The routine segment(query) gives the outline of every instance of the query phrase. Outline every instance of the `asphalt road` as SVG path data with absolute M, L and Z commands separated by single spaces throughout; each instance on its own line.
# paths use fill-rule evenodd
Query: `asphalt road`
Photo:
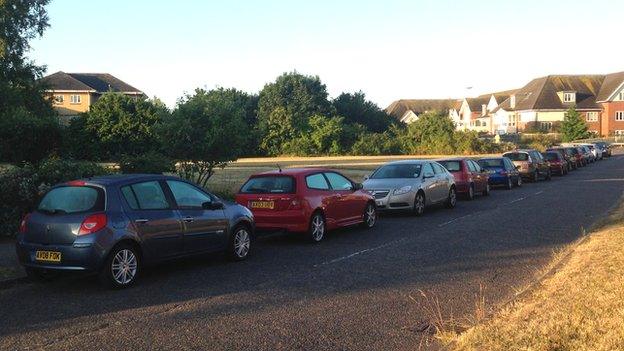
M 259 240 L 252 257 L 243 263 L 230 263 L 219 257 L 201 257 L 149 268 L 135 287 L 121 291 L 103 291 L 94 279 L 66 279 L 50 284 L 24 284 L 0 291 L 0 349 L 109 350 L 135 349 L 272 350 L 416 350 L 423 337 L 422 327 L 432 320 L 426 309 L 432 305 L 426 302 L 420 291 L 439 301 L 444 318 L 465 318 L 474 312 L 475 297 L 482 285 L 489 309 L 507 300 L 548 262 L 554 250 L 577 239 L 583 231 L 615 205 L 622 194 L 624 182 L 624 157 L 617 156 L 551 181 L 525 185 L 517 190 L 494 190 L 489 198 L 479 197 L 474 202 L 461 201 L 454 211 L 442 208 L 429 211 L 422 219 L 405 215 L 385 215 L 373 230 L 352 229 L 333 232 L 321 245 L 311 245 L 294 236 L 275 236 Z

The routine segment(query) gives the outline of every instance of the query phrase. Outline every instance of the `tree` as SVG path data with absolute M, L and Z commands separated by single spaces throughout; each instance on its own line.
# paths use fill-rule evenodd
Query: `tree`
M 332 107 L 328 100 L 328 94 L 325 86 L 318 77 L 307 76 L 294 72 L 284 74 L 276 79 L 274 83 L 267 84 L 259 94 L 258 111 L 258 118 L 259 128 L 262 135 L 261 148 L 271 155 L 275 155 L 281 153 L 286 142 L 298 137 L 300 133 L 308 129 L 308 119 L 315 115 L 329 116 L 334 115 Z
M 60 131 L 57 120 L 52 116 L 43 116 L 39 117 L 35 116 L 24 108 L 18 108 L 0 117 L 0 160 L 7 162 L 16 163 L 26 162 L 35 163 L 46 157 L 60 146 Z
M 564 121 L 561 123 L 560 128 L 562 135 L 562 141 L 567 142 L 588 138 L 590 135 L 587 124 L 583 120 L 581 114 L 576 110 L 576 106 L 571 106 L 565 114 Z
M 102 150 L 106 150 L 109 158 L 117 160 L 122 155 L 135 155 L 160 149 L 154 128 L 168 113 L 166 106 L 158 100 L 148 100 L 144 98 L 137 98 L 118 93 L 109 92 L 101 96 L 85 115 L 85 128 L 95 134 L 101 143 Z
M 364 93 L 360 91 L 352 94 L 348 93 L 343 93 L 336 98 L 332 102 L 337 114 L 344 117 L 346 123 L 352 124 L 356 123 L 365 126 L 368 131 L 373 132 L 383 132 L 387 130 L 393 122 L 393 118 L 371 101 L 366 100 Z
M 441 112 L 434 111 L 422 114 L 417 121 L 409 125 L 403 139 L 404 147 L 407 152 L 414 154 L 422 153 L 435 154 L 450 154 L 456 152 L 455 129 L 455 125 L 451 118 L 446 114 Z
M 246 111 L 240 100 L 240 92 L 234 89 L 220 89 L 208 91 L 197 89 L 193 95 L 188 95 L 181 99 L 173 113 L 165 118 L 159 129 L 159 134 L 164 148 L 171 157 L 179 161 L 179 172 L 182 177 L 192 180 L 205 187 L 209 178 L 213 175 L 215 167 L 223 167 L 229 162 L 235 160 L 245 152 L 247 126 L 245 121 Z
M 333 117 L 329 118 L 321 115 L 314 115 L 309 120 L 309 129 L 306 133 L 301 135 L 297 138 L 287 142 L 283 149 L 287 153 L 297 155 L 337 155 L 343 152 L 341 140 L 345 132 L 344 117 Z

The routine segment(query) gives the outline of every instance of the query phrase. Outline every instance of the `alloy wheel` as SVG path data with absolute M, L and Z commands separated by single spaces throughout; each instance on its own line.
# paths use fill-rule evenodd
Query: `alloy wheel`
M 135 254 L 129 249 L 122 249 L 116 253 L 112 261 L 111 266 L 111 273 L 113 278 L 116 283 L 122 286 L 127 285 L 133 281 L 136 275 L 138 266 L 138 261 Z
M 248 254 L 250 249 L 251 243 L 251 238 L 248 232 L 245 228 L 241 228 L 236 232 L 234 240 L 234 253 L 239 259 L 245 258 Z
M 457 196 L 455 188 L 451 188 L 449 192 L 449 196 L 447 202 L 447 207 L 449 208 L 453 208 L 456 206 L 457 200 Z
M 311 224 L 311 239 L 315 242 L 319 242 L 323 239 L 325 230 L 325 224 L 322 215 L 318 214 L 316 214 L 313 218 Z
M 375 225 L 377 217 L 376 209 L 374 205 L 370 204 L 368 204 L 365 211 L 364 218 L 365 224 L 367 228 L 371 228 Z
M 423 214 L 425 210 L 425 200 L 423 195 L 421 194 L 423 193 L 418 193 L 416 196 L 414 206 L 415 213 L 419 216 Z

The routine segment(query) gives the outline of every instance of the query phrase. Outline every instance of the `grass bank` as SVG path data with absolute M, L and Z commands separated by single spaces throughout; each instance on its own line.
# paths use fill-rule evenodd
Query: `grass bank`
M 597 225 L 590 235 L 567 251 L 568 253 L 554 269 L 554 273 L 549 275 L 522 298 L 504 309 L 491 319 L 468 330 L 456 337 L 451 344 L 455 350 L 588 350 L 624 350 L 624 202 L 610 216 Z

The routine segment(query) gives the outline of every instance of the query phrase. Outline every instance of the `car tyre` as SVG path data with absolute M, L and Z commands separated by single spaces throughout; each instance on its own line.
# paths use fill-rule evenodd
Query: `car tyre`
M 455 187 L 451 187 L 450 191 L 449 189 L 449 194 L 446 203 L 446 207 L 450 209 L 451 209 L 455 208 L 457 201 L 457 196 Z
M 532 182 L 538 182 L 539 178 L 539 174 L 537 170 L 536 170 L 532 176 Z
M 426 207 L 426 199 L 424 194 L 421 190 L 416 194 L 414 202 L 414 214 L 417 216 L 421 216 L 424 214 Z
M 466 200 L 470 201 L 474 200 L 475 194 L 474 188 L 474 184 L 470 184 L 469 187 L 468 192 L 466 194 Z
M 373 228 L 375 225 L 377 221 L 377 210 L 374 204 L 372 203 L 368 203 L 365 209 L 363 216 L 363 222 L 362 224 L 364 228 L 369 229 Z
M 510 177 L 507 178 L 507 183 L 506 188 L 507 190 L 511 190 L 513 187 L 512 178 Z
M 234 228 L 231 235 L 227 253 L 230 260 L 235 261 L 240 261 L 244 260 L 248 257 L 250 253 L 252 248 L 253 240 L 252 235 L 248 227 L 244 225 L 239 225 Z
M 128 244 L 122 244 L 114 247 L 109 254 L 99 274 L 99 279 L 102 284 L 107 287 L 117 289 L 126 288 L 134 284 L 140 272 L 141 266 L 140 256 L 136 248 Z
M 520 176 L 518 176 L 516 184 L 517 187 L 521 187 L 522 185 L 522 177 Z
M 550 181 L 552 178 L 552 173 L 550 169 L 547 172 L 545 180 Z
M 485 187 L 485 188 L 482 193 L 483 196 L 489 196 L 490 194 L 490 186 L 489 182 L 488 182 Z
M 313 243 L 320 243 L 324 239 L 326 230 L 326 226 L 325 219 L 321 212 L 315 212 L 311 218 L 308 233 L 309 240 Z

